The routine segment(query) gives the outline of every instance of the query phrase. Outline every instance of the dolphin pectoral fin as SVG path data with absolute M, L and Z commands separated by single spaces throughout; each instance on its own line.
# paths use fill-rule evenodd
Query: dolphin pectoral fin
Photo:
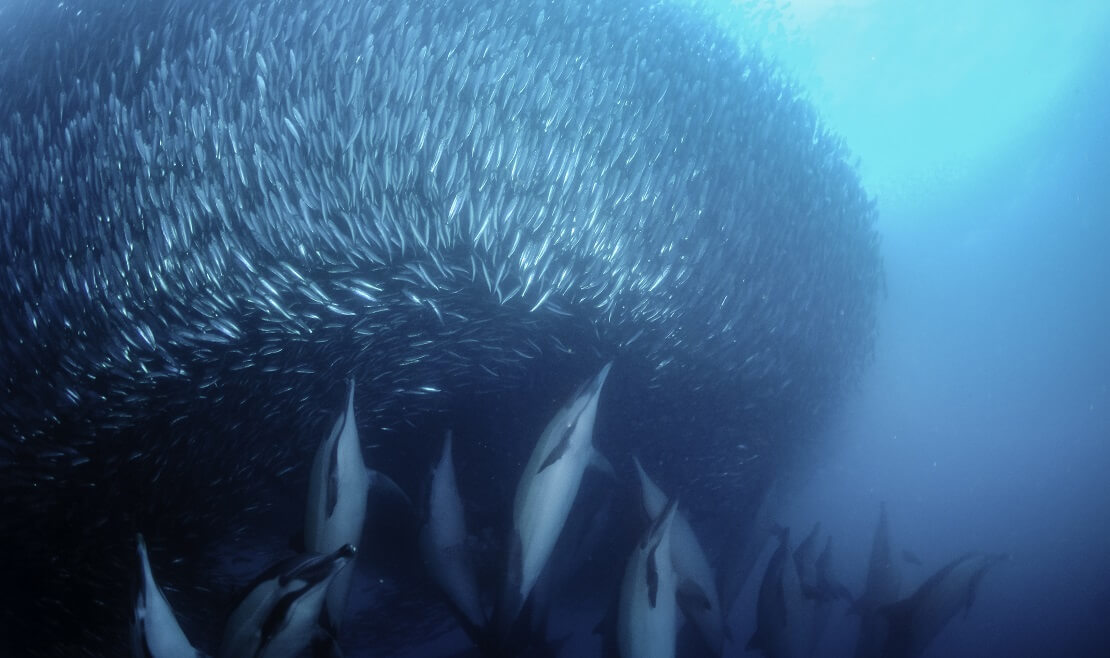
M 610 478 L 616 481 L 616 476 L 615 469 L 610 461 L 602 454 L 598 450 L 594 449 L 591 453 L 589 465 L 601 472 Z
M 686 616 L 690 618 L 693 614 L 710 610 L 712 606 L 708 596 L 702 588 L 692 580 L 686 578 L 680 584 L 676 590 L 676 597 L 678 604 Z
M 367 471 L 369 478 L 369 490 L 377 494 L 384 494 L 403 502 L 406 507 L 412 508 L 413 504 L 410 498 L 398 484 L 386 475 L 380 472 L 369 469 Z

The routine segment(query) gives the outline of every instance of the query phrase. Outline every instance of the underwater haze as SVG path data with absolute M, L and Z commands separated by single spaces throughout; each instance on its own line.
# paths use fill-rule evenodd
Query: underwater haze
M 1077 0 L 1059 3 L 717 0 L 198 0 L 0 0 L 0 649 L 2 656 L 619 656 L 626 658 L 713 656 L 1110 656 L 1110 132 L 1110 6 Z
M 880 502 L 886 501 L 895 551 L 910 550 L 923 564 L 901 563 L 905 591 L 966 549 L 1008 552 L 1012 558 L 987 576 L 970 610 L 954 619 L 926 652 L 932 656 L 1101 656 L 1110 651 L 1106 624 L 1110 587 L 1110 486 L 1104 472 L 1110 461 L 1110 198 L 1104 182 L 1110 174 L 1110 126 L 1105 43 L 1106 11 L 1099 3 L 1067 2 L 1055 7 L 990 3 L 929 5 L 932 21 L 898 3 L 811 3 L 822 10 L 806 52 L 812 68 L 845 73 L 824 78 L 830 110 L 861 155 L 865 182 L 878 192 L 887 292 L 880 314 L 875 360 L 858 391 L 826 428 L 824 453 L 785 516 L 805 530 L 818 520 L 836 538 L 837 560 L 850 589 L 862 586 Z M 830 633 L 822 656 L 851 655 L 857 627 L 847 621 Z M 873 78 L 853 65 L 870 52 Z M 845 32 L 843 50 L 830 45 Z

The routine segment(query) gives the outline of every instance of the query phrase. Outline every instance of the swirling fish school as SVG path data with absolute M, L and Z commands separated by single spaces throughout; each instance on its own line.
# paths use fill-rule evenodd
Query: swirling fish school
M 364 414 L 380 427 L 400 428 L 448 408 L 460 391 L 508 392 L 540 376 L 573 380 L 604 358 L 620 362 L 631 398 L 660 402 L 641 426 L 681 425 L 694 413 L 708 426 L 762 429 L 748 444 L 769 455 L 832 404 L 870 354 L 881 274 L 874 210 L 841 142 L 821 124 L 802 92 L 755 50 L 736 45 L 706 16 L 680 3 L 461 0 L 457 2 L 290 0 L 233 2 L 162 0 L 144 3 L 10 3 L 0 11 L 0 416 L 0 487 L 11 550 L 40 594 L 34 610 L 44 636 L 86 647 L 112 643 L 111 617 L 73 627 L 71 601 L 124 597 L 80 569 L 63 578 L 54 564 L 71 562 L 101 573 L 128 574 L 136 522 L 159 517 L 170 535 L 202 547 L 227 541 L 246 511 L 264 508 L 257 487 L 291 472 L 310 453 L 330 383 L 351 375 L 363 382 Z M 706 438 L 704 455 L 736 448 L 733 435 Z M 18 626 L 24 606 L 8 605 L 5 614 Z M 698 398 L 669 404 L 676 390 Z

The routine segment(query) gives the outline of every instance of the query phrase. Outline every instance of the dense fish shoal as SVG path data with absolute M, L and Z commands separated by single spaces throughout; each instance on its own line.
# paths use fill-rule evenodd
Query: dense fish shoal
M 667 462 L 692 493 L 727 492 L 725 506 L 740 514 L 835 404 L 870 355 L 881 276 L 874 208 L 840 139 L 825 128 L 800 89 L 755 50 L 738 45 L 710 18 L 678 2 L 337 2 L 290 0 L 224 3 L 166 0 L 144 3 L 7 3 L 0 14 L 0 495 L 5 563 L 21 565 L 0 607 L 4 641 L 22 655 L 101 654 L 122 640 L 135 531 L 142 530 L 155 555 L 169 545 L 177 557 L 164 577 L 197 606 L 218 605 L 230 584 L 218 578 L 222 547 L 239 546 L 301 504 L 306 467 L 349 377 L 359 382 L 359 409 L 376 458 L 413 489 L 435 459 L 444 427 L 455 427 L 457 459 L 490 484 L 477 495 L 478 519 L 507 495 L 537 432 L 560 399 L 604 362 L 614 361 L 611 389 L 599 414 L 598 445 L 629 475 L 632 455 Z M 720 507 L 684 495 L 694 513 Z

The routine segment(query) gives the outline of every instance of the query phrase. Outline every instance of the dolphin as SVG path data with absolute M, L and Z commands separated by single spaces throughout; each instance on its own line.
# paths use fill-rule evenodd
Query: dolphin
M 675 518 L 672 526 L 671 555 L 675 571 L 679 578 L 678 593 L 678 602 L 683 612 L 695 625 L 710 649 L 718 656 L 722 651 L 725 634 L 723 616 L 713 569 L 686 516 L 680 510 L 675 513 Z M 666 508 L 668 498 L 650 478 L 637 458 L 633 459 L 640 479 L 643 507 L 649 518 L 655 520 Z
M 723 610 L 723 616 L 727 619 L 730 611 L 738 599 L 756 564 L 773 535 L 770 519 L 778 505 L 778 496 L 776 487 L 773 483 L 760 492 L 757 499 L 743 518 L 733 527 L 732 536 L 726 544 L 722 559 L 719 588 Z
M 264 571 L 245 590 L 245 595 L 235 608 L 227 622 L 219 654 L 223 658 L 293 658 L 317 642 L 335 647 L 334 639 L 319 623 L 329 586 L 356 555 L 354 545 L 347 544 L 327 555 L 297 555 L 281 561 Z
M 853 607 L 862 614 L 873 610 L 880 606 L 897 600 L 901 579 L 891 545 L 889 523 L 885 503 L 880 504 L 880 514 L 873 539 L 867 574 L 863 593 Z
M 441 458 L 433 471 L 428 500 L 427 520 L 420 533 L 419 543 L 422 556 L 433 578 L 468 629 L 468 634 L 486 626 L 486 615 L 482 606 L 473 566 L 468 553 L 466 526 L 463 507 L 457 486 L 452 457 L 452 435 L 449 430 L 444 441 Z
M 828 536 L 822 553 L 818 557 L 815 564 L 815 583 L 812 590 L 813 618 L 809 640 L 807 655 L 815 655 L 821 639 L 827 627 L 834 604 L 839 600 L 851 601 L 851 595 L 832 573 L 831 561 L 832 557 L 832 537 Z
M 794 551 L 792 555 L 803 590 L 809 599 L 817 599 L 817 574 L 816 570 L 817 552 L 817 544 L 821 526 L 820 522 L 816 522 L 810 532 Z
M 888 621 L 888 631 L 883 656 L 887 658 L 909 658 L 921 655 L 931 642 L 954 616 L 962 610 L 970 610 L 983 577 L 992 566 L 1005 559 L 1006 555 L 977 553 L 965 554 L 949 563 L 928 579 L 909 598 L 881 607 L 878 612 Z
M 153 577 L 143 536 L 140 534 L 136 537 L 142 575 L 142 584 L 136 597 L 132 630 L 132 651 L 134 658 L 198 658 L 204 655 L 193 647 L 185 635 L 163 593 Z
M 778 533 L 780 542 L 768 563 L 759 590 L 756 609 L 757 627 L 746 647 L 747 651 L 758 651 L 768 658 L 795 658 L 803 654 L 803 635 L 811 627 L 811 602 L 804 597 L 796 566 L 789 549 L 789 528 L 779 528 Z
M 549 638 L 551 618 L 564 584 L 575 578 L 581 568 L 597 555 L 598 547 L 612 528 L 615 497 L 611 489 L 602 489 L 601 485 L 588 488 L 589 484 L 585 478 L 578 494 L 579 500 L 578 505 L 569 515 L 558 542 L 545 568 L 544 574 L 533 589 L 530 599 L 526 608 L 530 623 L 530 637 L 534 639 Z M 614 614 L 617 596 L 613 596 L 611 602 Z M 615 628 L 615 614 L 612 621 Z M 619 582 L 613 585 L 619 588 Z
M 352 378 L 348 383 L 347 403 L 345 409 L 336 420 L 330 433 L 317 449 L 311 469 L 304 532 L 304 552 L 324 554 L 333 552 L 348 544 L 356 547 L 360 545 L 367 511 L 368 493 L 372 485 L 400 491 L 396 484 L 383 475 L 366 467 L 363 457 L 354 410 L 355 383 Z M 342 622 L 354 569 L 344 569 L 330 583 L 324 613 L 324 624 L 334 632 L 338 632 Z
M 617 622 L 619 650 L 622 658 L 666 658 L 675 656 L 677 626 L 677 598 L 678 577 L 674 569 L 671 553 L 673 534 L 672 530 L 677 508 L 676 502 L 672 500 L 655 519 L 630 556 L 623 580 Z
M 881 606 L 897 601 L 900 585 L 900 573 L 891 548 L 889 525 L 885 503 L 881 503 L 879 520 L 874 534 L 864 590 L 860 597 L 853 604 L 851 610 L 861 616 L 860 627 L 854 658 L 877 658 L 884 655 L 882 651 L 885 642 L 887 627 L 885 619 L 877 615 L 876 610 Z
M 498 627 L 502 636 L 506 636 L 537 581 L 552 552 L 576 497 L 585 469 L 590 463 L 603 461 L 592 445 L 593 430 L 600 393 L 611 367 L 610 362 L 554 416 L 541 435 L 519 481 L 514 501 L 512 534 L 510 538 L 510 556 L 504 594 L 499 602 Z
M 819 601 L 834 601 L 838 599 L 846 601 L 852 601 L 852 595 L 847 589 L 833 574 L 831 563 L 832 549 L 832 539 L 831 535 L 827 538 L 825 546 L 816 563 L 816 589 Z

